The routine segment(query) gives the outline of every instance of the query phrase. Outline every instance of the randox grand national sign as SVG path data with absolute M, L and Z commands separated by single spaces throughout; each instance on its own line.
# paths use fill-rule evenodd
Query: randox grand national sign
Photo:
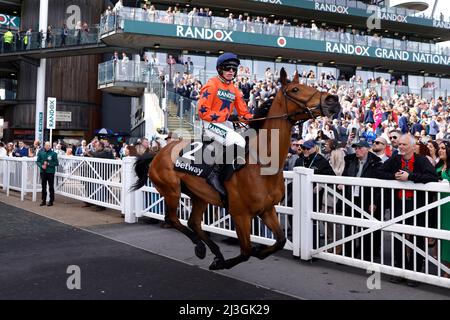
M 420 63 L 450 66 L 450 57 L 438 54 L 415 52 L 366 46 L 348 44 L 326 41 L 276 36 L 262 34 L 204 28 L 138 21 L 126 20 L 124 26 L 124 33 L 168 37 L 200 40 L 204 41 L 227 42 L 236 44 L 275 48 L 338 54 L 345 55 L 352 55 L 376 59 L 382 59 L 416 63 Z
M 364 46 L 357 46 L 349 44 L 326 42 L 326 52 L 370 57 L 374 57 L 382 59 L 395 60 L 410 62 L 445 65 L 450 66 L 450 57 L 436 54 L 413 52 L 392 49 L 376 48 Z

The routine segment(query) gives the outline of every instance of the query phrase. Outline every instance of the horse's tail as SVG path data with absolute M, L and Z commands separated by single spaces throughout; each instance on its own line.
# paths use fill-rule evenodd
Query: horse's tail
M 148 180 L 148 174 L 150 165 L 156 155 L 157 154 L 151 153 L 146 153 L 138 157 L 134 165 L 134 169 L 136 174 L 138 178 L 138 181 L 132 186 L 132 190 L 134 191 L 138 190 L 144 186 L 145 186 Z

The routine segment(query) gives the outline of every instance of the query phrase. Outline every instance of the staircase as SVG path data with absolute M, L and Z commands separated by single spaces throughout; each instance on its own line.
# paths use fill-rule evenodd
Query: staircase
M 167 124 L 169 131 L 184 139 L 194 139 L 194 131 L 192 126 L 189 122 L 188 118 L 190 114 L 185 114 L 183 118 L 177 117 L 177 106 L 174 102 L 170 97 L 167 102 L 168 112 L 168 124 Z

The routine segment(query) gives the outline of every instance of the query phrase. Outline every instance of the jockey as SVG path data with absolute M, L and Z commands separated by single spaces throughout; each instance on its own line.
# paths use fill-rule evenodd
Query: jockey
M 235 107 L 238 115 L 245 120 L 253 118 L 253 116 L 248 110 L 242 94 L 239 89 L 235 86 L 233 81 L 236 77 L 240 61 L 236 55 L 232 53 L 224 53 L 218 58 L 216 68 L 219 76 L 210 79 L 202 88 L 200 94 L 200 98 L 198 102 L 198 115 L 203 121 L 203 127 L 206 136 L 226 147 L 238 146 L 240 148 L 245 149 L 246 143 L 244 138 L 233 130 L 233 125 L 230 121 L 239 120 L 233 113 Z M 225 165 L 220 163 L 216 163 L 211 173 L 206 181 L 219 192 L 224 198 L 226 195 L 226 191 L 220 180 L 220 175 Z

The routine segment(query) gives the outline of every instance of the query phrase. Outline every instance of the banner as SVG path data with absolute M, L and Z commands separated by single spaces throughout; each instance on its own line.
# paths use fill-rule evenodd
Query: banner
M 178 38 L 198 39 L 207 41 L 224 42 L 237 44 L 298 50 L 361 56 L 376 59 L 383 59 L 410 62 L 450 66 L 450 56 L 429 53 L 415 52 L 360 45 L 356 45 L 336 42 L 298 38 L 284 37 L 254 33 L 246 33 L 244 32 L 185 26 L 127 20 L 125 20 L 124 31 L 131 34 L 140 34 L 156 36 L 164 36 Z
M 4 14 L 0 14 L 0 27 L 15 29 L 19 29 L 20 25 L 20 18 L 15 16 L 12 16 Z
M 47 129 L 52 129 L 52 130 L 56 129 L 56 106 L 57 102 L 56 98 L 48 98 L 47 103 Z

